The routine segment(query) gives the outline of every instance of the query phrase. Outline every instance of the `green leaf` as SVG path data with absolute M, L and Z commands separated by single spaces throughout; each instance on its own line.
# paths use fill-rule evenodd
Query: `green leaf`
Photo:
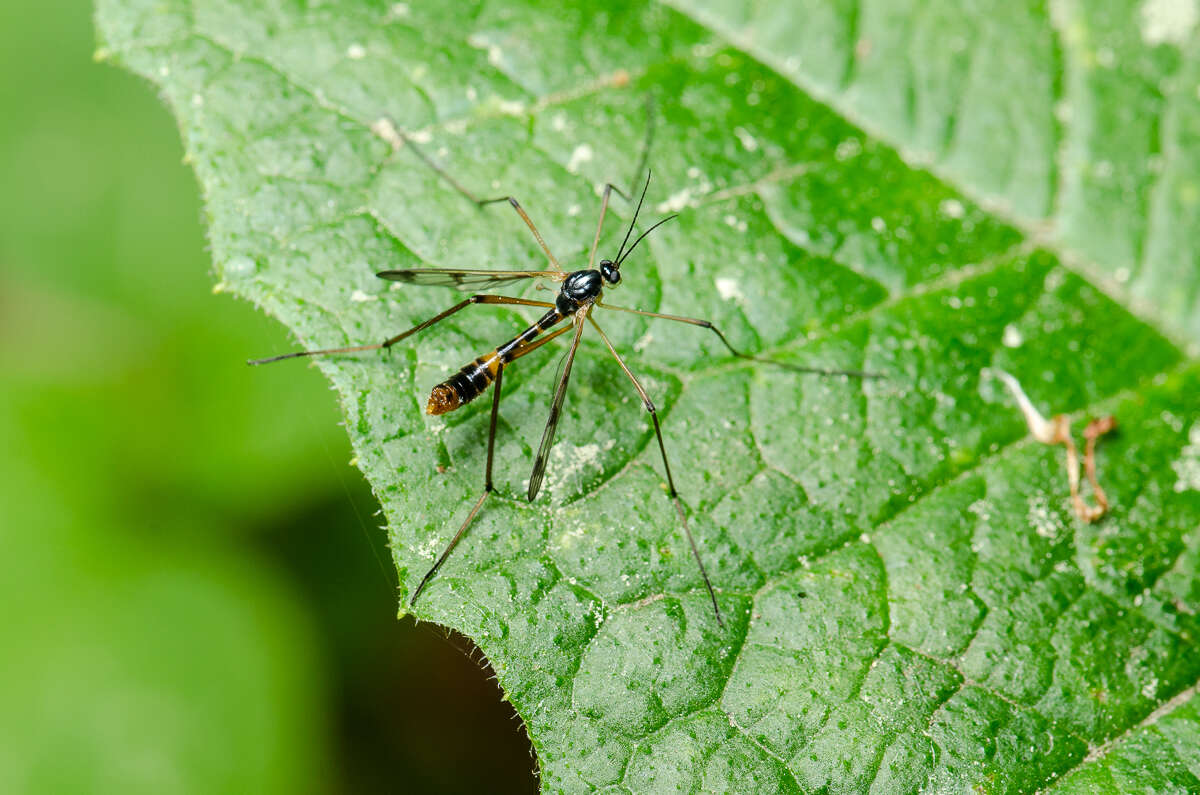
M 506 373 L 497 451 L 497 492 L 412 612 L 466 633 L 485 651 L 529 731 L 548 790 L 1015 791 L 1111 783 L 1186 788 L 1200 785 L 1195 693 L 1200 625 L 1200 366 L 1165 337 L 1197 334 L 1195 99 L 1196 36 L 1151 47 L 1142 11 L 1000 6 L 976 17 L 942 6 L 627 5 L 576 3 L 547 12 L 530 3 L 276 5 L 101 0 L 102 54 L 155 81 L 176 113 L 205 197 L 219 285 L 285 321 L 306 348 L 369 343 L 409 327 L 459 300 L 450 290 L 384 284 L 373 272 L 401 266 L 543 268 L 542 252 L 507 206 L 477 210 L 413 155 L 371 131 L 391 118 L 479 194 L 519 196 L 556 254 L 572 268 L 585 264 L 604 181 L 630 182 L 645 132 L 645 96 L 657 97 L 648 219 L 681 210 L 628 260 L 612 303 L 712 319 L 740 347 L 794 363 L 887 372 L 886 382 L 805 376 L 734 359 L 704 330 L 624 315 L 598 315 L 660 406 L 676 479 L 728 624 L 719 628 L 671 507 L 655 442 L 635 393 L 595 338 L 584 337 L 542 498 L 531 505 L 522 498 L 560 355 L 530 356 Z M 436 420 L 421 413 L 430 386 L 520 328 L 532 313 L 472 307 L 392 353 L 331 357 L 318 363 L 337 388 L 360 465 L 382 503 L 403 588 L 410 593 L 481 491 L 488 400 Z M 1044 413 L 1116 414 L 1121 434 L 1100 446 L 1099 469 L 1114 509 L 1101 523 L 1084 525 L 1071 512 L 1060 451 L 1033 442 L 1017 409 L 987 367 L 1014 373 Z M 616 200 L 600 250 L 613 252 L 632 211 Z M 1132 145 L 1148 124 L 1158 133 L 1153 150 Z M 1143 100 L 1162 112 L 1153 124 L 1139 116 Z M 1138 301 L 1172 298 L 1150 313 Z
M 902 152 L 906 161 L 932 171 L 1021 230 L 1025 237 L 1046 246 L 1106 289 L 1123 295 L 1141 314 L 1194 341 L 1200 339 L 1200 106 L 1200 13 L 1192 0 L 1063 0 L 975 5 L 951 2 L 896 0 L 884 3 L 828 2 L 753 3 L 742 0 L 672 0 L 668 3 L 794 82 L 799 88 Z

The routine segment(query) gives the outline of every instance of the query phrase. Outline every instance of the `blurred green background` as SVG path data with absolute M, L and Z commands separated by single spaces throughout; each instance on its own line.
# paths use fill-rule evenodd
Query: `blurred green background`
M 282 327 L 232 298 L 213 295 L 197 189 L 169 114 L 148 85 L 116 68 L 94 64 L 90 6 L 80 0 L 20 1 L 0 5 L 0 343 L 0 605 L 0 792 L 219 792 L 534 791 L 534 765 L 523 731 L 467 640 L 396 618 L 395 580 L 372 497 L 355 468 L 332 395 L 317 372 L 303 365 L 248 369 L 244 359 L 291 348 Z

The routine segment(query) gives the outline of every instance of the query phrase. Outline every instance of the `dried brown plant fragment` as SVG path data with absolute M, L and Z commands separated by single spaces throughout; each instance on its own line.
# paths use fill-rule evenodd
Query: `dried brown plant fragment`
M 1062 444 L 1066 451 L 1066 467 L 1069 487 L 1075 513 L 1081 519 L 1088 522 L 1096 522 L 1108 511 L 1109 501 L 1097 478 L 1095 462 L 1095 451 L 1097 440 L 1117 427 L 1116 417 L 1110 416 L 1091 420 L 1084 430 L 1085 447 L 1084 456 L 1084 470 L 1092 489 L 1095 506 L 1086 502 L 1080 490 L 1079 461 L 1078 450 L 1070 433 L 1070 418 L 1065 414 L 1054 415 L 1050 420 L 1045 419 L 1028 398 L 1018 380 L 1010 374 L 1001 370 L 992 370 L 993 374 L 1006 384 L 1026 420 L 1032 436 L 1038 441 L 1049 445 Z

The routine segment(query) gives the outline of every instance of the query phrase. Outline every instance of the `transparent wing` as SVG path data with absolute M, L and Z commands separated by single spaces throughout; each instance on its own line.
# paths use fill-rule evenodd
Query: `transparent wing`
M 550 450 L 552 446 L 557 425 L 559 420 L 574 359 L 581 337 L 584 326 L 582 317 L 576 316 L 576 330 L 569 350 L 566 356 L 562 374 L 559 380 L 548 420 L 529 481 L 528 498 L 531 501 L 535 499 L 541 487 Z
M 400 269 L 380 271 L 376 275 L 380 278 L 387 280 L 421 285 L 453 287 L 459 289 L 472 289 L 476 287 L 509 283 L 534 278 L 561 278 L 562 274 L 552 271 L 516 271 L 453 269 Z

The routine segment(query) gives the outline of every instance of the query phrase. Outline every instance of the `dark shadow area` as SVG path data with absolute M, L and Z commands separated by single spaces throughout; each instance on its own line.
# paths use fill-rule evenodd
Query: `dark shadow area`
M 505 700 L 484 657 L 469 639 L 438 626 L 397 619 L 396 577 L 375 512 L 378 506 L 364 483 L 350 484 L 351 492 L 304 505 L 251 535 L 259 553 L 287 571 L 312 619 L 324 649 L 336 726 L 331 727 L 331 748 L 337 766 L 331 777 L 344 793 L 418 792 L 424 793 L 537 792 L 536 762 L 521 720 Z

